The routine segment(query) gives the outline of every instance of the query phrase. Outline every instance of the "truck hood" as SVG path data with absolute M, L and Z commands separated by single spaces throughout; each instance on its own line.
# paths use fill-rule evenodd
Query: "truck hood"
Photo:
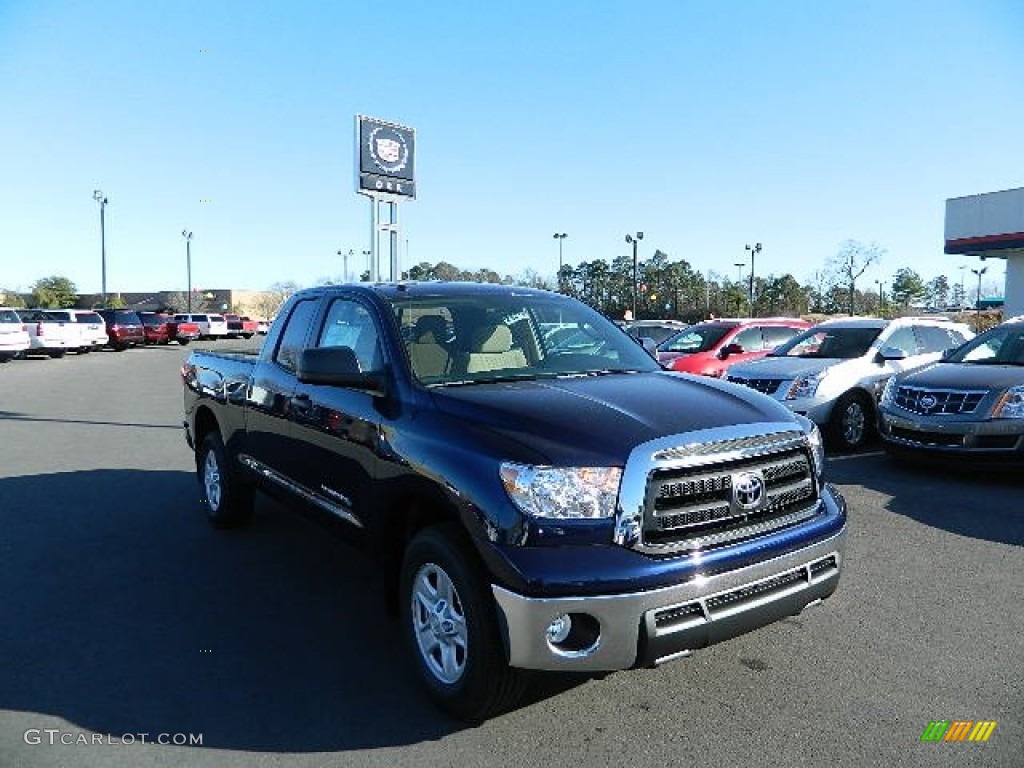
M 936 363 L 913 373 L 900 376 L 897 384 L 918 387 L 944 389 L 1000 390 L 1015 386 L 1024 385 L 1024 366 L 945 363 Z
M 746 378 L 758 378 L 790 380 L 803 376 L 813 375 L 824 370 L 851 361 L 828 358 L 768 357 L 733 366 L 728 371 L 728 375 Z
M 797 423 L 791 412 L 779 403 L 750 389 L 713 380 L 668 372 L 654 372 L 455 386 L 432 390 L 438 408 L 452 418 L 487 428 L 542 454 L 552 465 L 573 466 L 623 465 L 634 447 L 643 442 L 670 435 L 708 428 L 763 422 Z

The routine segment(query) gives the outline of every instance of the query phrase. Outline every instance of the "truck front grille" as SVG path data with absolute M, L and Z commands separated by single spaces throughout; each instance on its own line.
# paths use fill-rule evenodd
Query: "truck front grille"
M 902 409 L 912 412 L 925 415 L 952 414 L 969 414 L 975 411 L 986 393 L 985 391 L 970 391 L 927 389 L 906 386 L 900 386 L 896 388 L 895 399 L 895 404 Z
M 722 462 L 697 466 L 654 470 L 648 478 L 642 533 L 644 545 L 679 551 L 706 549 L 764 533 L 808 519 L 817 513 L 817 489 L 811 459 L 804 447 L 790 444 L 777 451 L 769 450 L 759 456 L 728 459 Z M 760 503 L 753 508 L 744 508 L 739 500 L 741 493 L 733 488 L 740 478 L 749 481 L 752 476 L 763 480 Z

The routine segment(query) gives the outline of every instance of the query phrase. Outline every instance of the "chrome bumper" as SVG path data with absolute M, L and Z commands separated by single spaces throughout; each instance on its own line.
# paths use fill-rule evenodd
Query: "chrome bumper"
M 613 595 L 555 598 L 528 598 L 492 584 L 493 593 L 504 621 L 510 666 L 527 669 L 566 671 L 611 671 L 661 663 L 695 650 L 739 635 L 800 612 L 803 608 L 832 594 L 837 587 L 842 561 L 846 527 L 840 533 L 809 547 L 747 567 L 651 591 Z M 566 651 L 550 643 L 545 632 L 553 619 L 564 614 L 586 614 L 596 620 L 601 632 L 591 647 Z

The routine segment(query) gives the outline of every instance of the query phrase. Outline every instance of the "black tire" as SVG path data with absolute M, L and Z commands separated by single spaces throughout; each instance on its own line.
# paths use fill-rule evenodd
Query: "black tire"
M 219 432 L 210 432 L 204 439 L 196 456 L 197 477 L 201 499 L 207 518 L 217 528 L 228 528 L 243 525 L 252 517 L 254 502 L 252 486 L 244 481 L 238 472 L 231 467 Z
M 189 339 L 183 338 L 177 340 L 180 346 L 184 346 L 188 345 L 189 341 Z
M 82 354 L 87 354 L 91 351 L 91 347 L 80 347 L 82 348 L 78 348 L 77 353 L 81 355 Z
M 521 697 L 529 681 L 529 672 L 509 667 L 497 620 L 497 609 L 487 587 L 488 583 L 468 546 L 461 543 L 459 529 L 453 525 L 439 525 L 424 529 L 411 540 L 405 551 L 400 578 L 400 599 L 401 619 L 409 653 L 421 684 L 440 707 L 463 720 L 478 722 L 511 708 Z
M 11 358 L 12 360 L 14 355 L 0 354 L 0 364 L 4 364 L 10 362 Z
M 62 349 L 57 349 L 55 350 L 48 350 L 47 353 L 51 359 L 59 359 L 64 357 L 66 352 Z
M 873 434 L 874 412 L 866 396 L 855 392 L 848 392 L 838 399 L 833 409 L 828 425 L 829 435 L 833 444 L 842 451 L 856 451 L 862 448 Z
M 254 334 L 252 333 L 243 333 L 242 336 L 245 340 L 251 339 Z

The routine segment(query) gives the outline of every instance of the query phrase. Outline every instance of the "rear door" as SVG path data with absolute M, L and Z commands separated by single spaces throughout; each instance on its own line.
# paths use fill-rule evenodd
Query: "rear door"
M 289 421 L 293 405 L 292 401 L 296 385 L 295 372 L 300 354 L 305 345 L 316 315 L 319 297 L 297 301 L 291 308 L 280 333 L 271 341 L 274 345 L 273 351 L 254 366 L 252 384 L 246 401 L 244 462 L 275 485 L 295 493 L 295 476 L 300 463 L 292 436 L 292 430 Z

